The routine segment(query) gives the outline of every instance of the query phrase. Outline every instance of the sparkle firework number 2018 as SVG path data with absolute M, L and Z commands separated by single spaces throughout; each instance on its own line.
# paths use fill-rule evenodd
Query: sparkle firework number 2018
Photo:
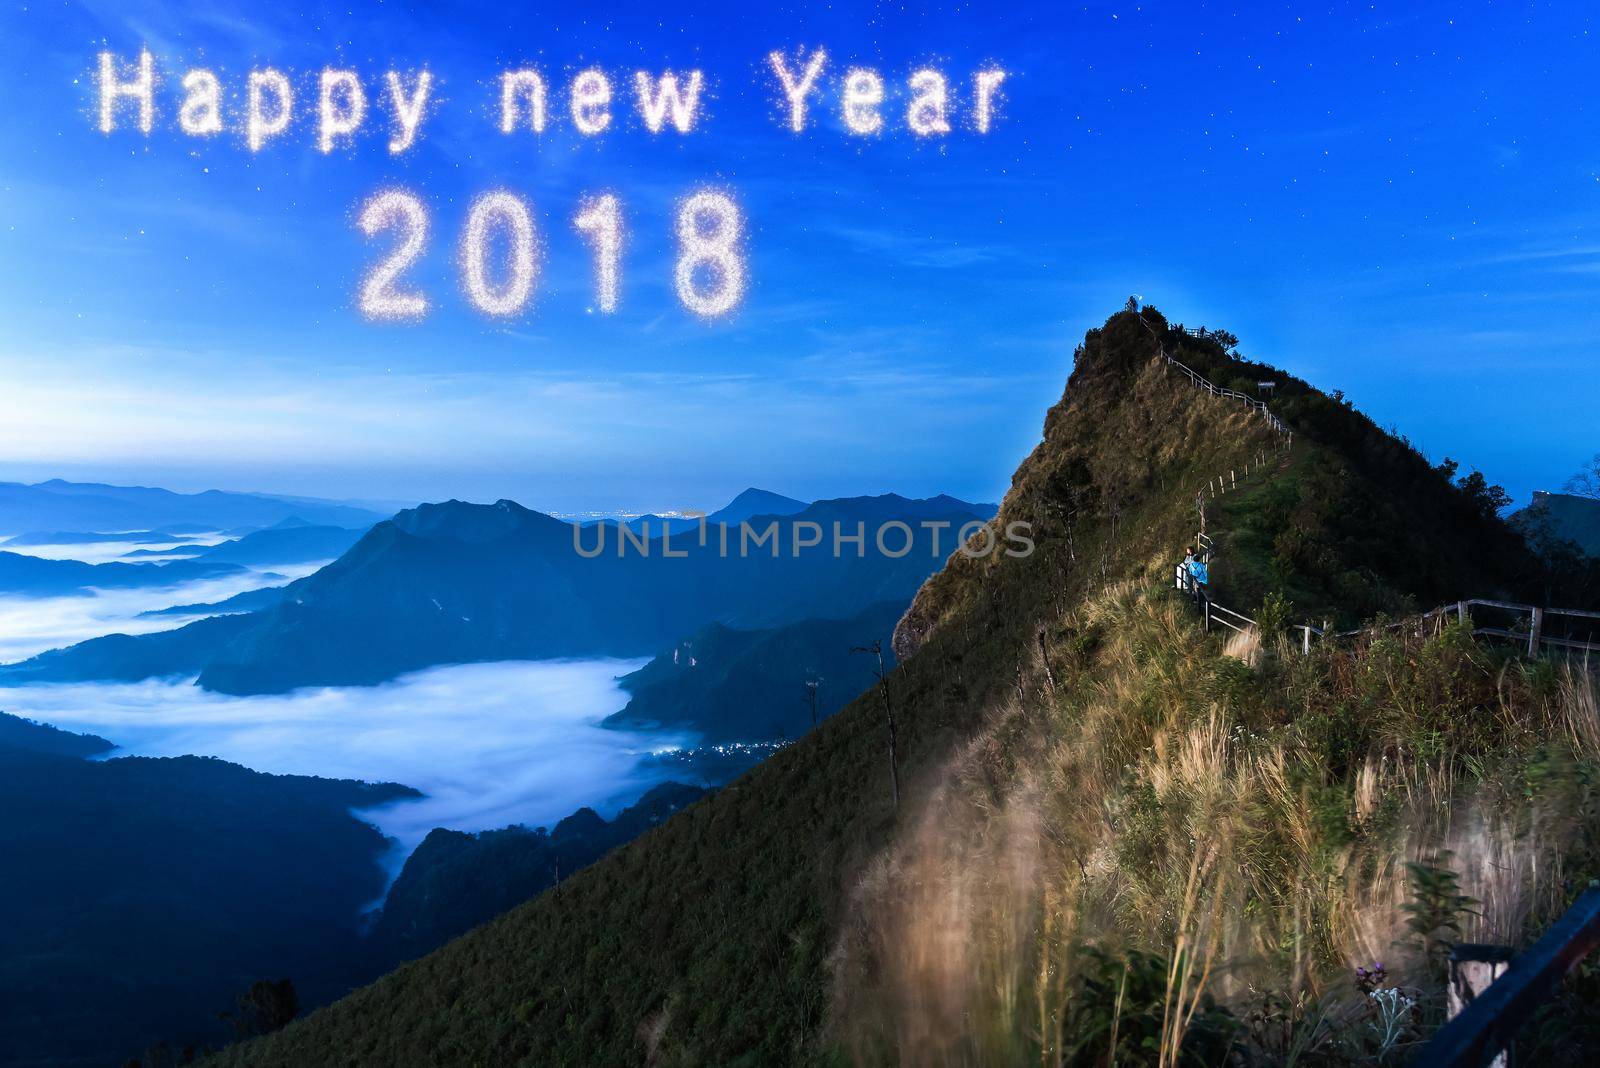
M 250 69 L 243 85 L 243 107 L 229 115 L 221 78 L 211 69 L 193 68 L 183 73 L 173 113 L 177 132 L 186 138 L 207 139 L 232 131 L 249 153 L 262 153 L 292 134 L 298 114 L 312 123 L 314 148 L 327 156 L 378 128 L 391 156 L 413 151 L 436 104 L 439 79 L 429 70 L 397 71 L 365 81 L 359 71 L 328 66 L 303 81 L 314 101 L 297 103 L 296 77 L 269 66 Z M 499 74 L 496 130 L 500 136 L 541 135 L 559 121 L 585 139 L 628 127 L 652 136 L 693 134 L 703 128 L 707 78 L 702 70 L 632 73 L 633 122 L 619 121 L 617 84 L 629 82 L 594 66 L 571 74 L 563 106 L 552 107 L 553 89 L 542 72 L 523 67 Z M 490 319 L 505 320 L 527 315 L 539 288 L 544 246 L 530 199 L 508 189 L 491 189 L 473 199 L 461 223 L 457 264 L 465 301 Z M 747 224 L 731 191 L 708 186 L 686 192 L 670 225 L 677 243 L 672 282 L 682 308 L 707 321 L 737 310 L 748 288 Z M 392 241 L 363 274 L 354 301 L 362 316 L 377 322 L 416 321 L 428 316 L 435 300 L 406 277 L 430 246 L 430 208 L 414 191 L 387 187 L 366 198 L 355 215 L 355 225 L 368 239 Z M 147 47 L 130 62 L 107 50 L 98 55 L 93 113 L 101 133 L 133 132 L 150 138 L 158 128 L 158 88 L 163 80 Z M 582 198 L 571 225 L 593 256 L 593 309 L 606 316 L 622 306 L 626 207 L 618 195 L 607 191 Z M 796 135 L 817 128 L 817 103 L 826 97 L 827 51 L 820 48 L 768 54 L 775 122 Z M 896 126 L 889 84 L 876 69 L 852 66 L 838 77 L 834 93 L 842 135 L 859 139 L 880 138 Z M 951 136 L 959 109 L 949 76 L 935 67 L 921 66 L 906 75 L 898 126 L 921 141 Z M 966 130 L 979 135 L 989 134 L 998 114 L 1005 71 L 992 64 L 972 73 L 963 104 Z

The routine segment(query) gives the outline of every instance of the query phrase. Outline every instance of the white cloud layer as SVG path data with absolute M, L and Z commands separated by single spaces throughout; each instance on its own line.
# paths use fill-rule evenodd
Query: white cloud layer
M 56 648 L 112 633 L 141 634 L 174 629 L 202 616 L 167 616 L 139 618 L 141 613 L 181 605 L 216 602 L 252 589 L 283 583 L 315 571 L 327 562 L 322 561 L 273 568 L 274 576 L 253 570 L 223 577 L 156 588 L 88 590 L 81 594 L 45 597 L 0 596 L 0 663 L 11 663 Z
M 176 539 L 166 542 L 113 541 L 88 543 L 18 545 L 8 542 L 0 544 L 0 551 L 54 560 L 76 560 L 93 564 L 109 562 L 137 562 L 152 563 L 180 558 L 175 556 L 150 556 L 126 560 L 126 554 L 138 550 L 171 549 L 187 546 L 207 546 L 219 544 L 229 539 L 219 531 L 185 540 Z
M 615 680 L 643 661 L 597 660 L 488 663 L 429 669 L 381 686 L 303 690 L 289 695 L 229 697 L 170 680 L 130 684 L 61 684 L 0 691 L 3 710 L 66 729 L 97 733 L 122 746 L 114 755 L 171 756 L 189 754 L 216 756 L 260 771 L 399 782 L 426 792 L 427 798 L 385 806 L 362 813 L 408 852 L 435 826 L 473 832 L 518 823 L 550 826 L 579 807 L 589 805 L 609 816 L 664 777 L 659 770 L 639 767 L 644 754 L 685 742 L 683 736 L 612 731 L 597 724 L 627 702 Z

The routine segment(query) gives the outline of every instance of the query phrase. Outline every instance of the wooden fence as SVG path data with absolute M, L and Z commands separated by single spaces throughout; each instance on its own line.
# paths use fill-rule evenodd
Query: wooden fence
M 1275 416 L 1264 402 L 1241 392 L 1216 385 L 1173 357 L 1166 349 L 1158 331 L 1140 314 L 1139 321 L 1157 339 L 1159 355 L 1169 367 L 1175 368 L 1188 379 L 1191 385 L 1223 398 L 1237 400 L 1262 415 L 1271 427 L 1286 438 L 1292 446 L 1293 432 Z M 1192 336 L 1204 338 L 1208 334 L 1202 329 L 1197 331 L 1184 331 Z
M 1600 653 L 1600 612 L 1546 607 L 1475 598 L 1453 603 L 1392 623 L 1333 632 L 1326 623 L 1320 627 L 1310 623 L 1294 625 L 1291 630 L 1299 635 L 1302 651 L 1309 653 L 1313 640 L 1345 639 L 1365 634 L 1374 635 L 1390 631 L 1407 630 L 1421 636 L 1427 633 L 1438 633 L 1452 616 L 1461 624 L 1472 624 L 1471 635 L 1506 640 L 1518 645 L 1527 657 L 1536 657 L 1547 649 Z M 1215 623 L 1240 632 L 1259 626 L 1255 619 L 1216 603 L 1196 588 L 1191 577 L 1185 588 L 1199 600 L 1207 632 Z M 1474 606 L 1493 609 L 1528 622 L 1504 627 L 1478 625 L 1471 611 Z M 1546 629 L 1552 620 L 1595 621 L 1584 639 L 1549 634 Z
M 1236 400 L 1262 415 L 1273 429 L 1282 434 L 1292 443 L 1293 432 L 1271 412 L 1265 402 L 1241 392 L 1214 384 L 1172 356 L 1162 347 L 1160 354 L 1169 366 L 1175 368 L 1189 380 L 1191 385 L 1223 398 Z
M 1504 639 L 1523 646 L 1528 657 L 1537 656 L 1545 648 L 1600 652 L 1600 612 L 1536 606 L 1489 599 L 1473 598 L 1444 605 L 1416 616 L 1380 627 L 1357 628 L 1332 635 L 1339 638 L 1411 627 L 1420 635 L 1427 632 L 1438 633 L 1450 618 L 1463 625 L 1471 625 L 1472 636 Z M 1474 607 L 1488 609 L 1491 613 L 1509 617 L 1505 626 L 1492 626 L 1480 622 L 1480 614 L 1472 611 Z M 1550 633 L 1552 623 L 1567 622 L 1564 636 Z M 1583 638 L 1574 637 L 1575 633 L 1583 633 Z

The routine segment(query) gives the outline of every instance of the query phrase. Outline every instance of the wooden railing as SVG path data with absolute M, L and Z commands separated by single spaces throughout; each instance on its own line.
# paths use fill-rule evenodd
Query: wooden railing
M 1169 366 L 1174 367 L 1188 379 L 1192 385 L 1220 397 L 1239 401 L 1262 415 L 1273 429 L 1284 435 L 1292 442 L 1293 434 L 1270 410 L 1265 402 L 1241 392 L 1214 384 L 1172 356 L 1162 347 L 1160 354 Z
M 1216 385 L 1173 357 L 1166 349 L 1159 332 L 1140 314 L 1137 319 L 1157 339 L 1159 356 L 1170 366 L 1177 369 L 1196 387 L 1220 397 L 1239 401 L 1262 415 L 1273 429 L 1286 437 L 1292 445 L 1293 432 L 1275 416 L 1264 402 L 1241 392 Z M 1205 338 L 1205 330 L 1198 332 L 1184 331 L 1192 336 Z
M 1432 624 L 1432 632 L 1437 634 L 1452 615 L 1462 624 L 1473 623 L 1470 609 L 1474 606 L 1487 607 L 1528 617 L 1528 627 L 1472 626 L 1470 633 L 1475 637 L 1488 637 L 1509 640 L 1522 647 L 1526 656 L 1535 657 L 1548 648 L 1600 653 L 1600 640 L 1579 640 L 1569 637 L 1558 637 L 1545 633 L 1546 624 L 1552 617 L 1595 620 L 1600 632 L 1600 612 L 1535 606 L 1475 598 L 1440 607 L 1425 613 L 1392 623 L 1334 632 L 1325 624 L 1320 627 L 1310 623 L 1293 625 L 1290 630 L 1299 634 L 1302 651 L 1309 652 L 1313 639 L 1334 640 L 1409 628 L 1422 636 Z M 1207 631 L 1214 622 L 1240 633 L 1258 625 L 1255 619 L 1221 605 L 1202 595 L 1200 599 Z M 1191 580 L 1185 587 L 1191 594 L 1200 594 Z
M 1317 635 L 1345 638 L 1367 633 L 1412 628 L 1419 634 L 1426 633 L 1431 626 L 1433 633 L 1438 633 L 1452 616 L 1459 624 L 1470 625 L 1472 636 L 1504 639 L 1523 645 L 1528 656 L 1537 656 L 1545 648 L 1564 649 L 1600 653 L 1600 612 L 1538 606 L 1488 599 L 1473 598 L 1444 605 L 1419 615 L 1381 626 L 1371 626 L 1338 632 L 1331 635 L 1319 630 Z M 1547 633 L 1551 619 L 1594 620 L 1596 625 L 1589 633 L 1595 640 L 1555 636 Z M 1508 614 L 1519 619 L 1527 617 L 1527 626 L 1496 627 L 1478 624 L 1471 611 L 1474 606 Z

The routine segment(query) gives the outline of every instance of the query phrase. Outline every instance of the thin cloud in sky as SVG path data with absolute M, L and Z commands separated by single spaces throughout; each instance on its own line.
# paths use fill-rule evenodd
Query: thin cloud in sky
M 974 427 L 1027 384 L 1011 373 L 894 359 L 892 332 L 818 339 L 814 358 L 799 359 L 778 375 L 728 369 L 699 374 L 680 371 L 482 370 L 393 374 L 358 366 L 328 365 L 313 379 L 275 362 L 169 350 L 129 360 L 121 347 L 78 358 L 96 369 L 89 380 L 50 357 L 0 356 L 0 370 L 13 385 L 0 396 L 0 452 L 9 464 L 80 468 L 106 458 L 170 468 L 204 462 L 243 472 L 262 459 L 303 469 L 480 473 L 497 478 L 510 468 L 555 484 L 565 473 L 613 470 L 704 470 L 718 450 L 732 456 L 771 446 L 774 435 L 838 453 L 870 447 L 887 467 L 918 463 L 927 450 L 915 437 L 883 437 L 882 426 L 904 424 Z M 255 488 L 358 495 L 366 486 L 262 485 L 251 475 Z M 526 483 L 487 493 L 515 497 L 527 493 Z M 230 366 L 226 377 L 206 371 L 217 362 Z M 427 498 L 430 486 L 401 495 Z M 623 500 L 567 503 L 628 504 Z
M 1547 102 L 1588 91 L 1594 44 L 1563 10 L 1476 5 L 1468 18 L 1393 20 L 1369 12 L 1264 10 L 1222 27 L 1202 10 L 1015 5 L 1002 17 L 970 3 L 861 13 L 816 5 L 771 19 L 719 1 L 674 12 L 621 4 L 593 16 L 542 3 L 506 7 L 488 21 L 445 8 L 372 3 L 300 10 L 227 1 L 194 11 L 142 0 L 17 7 L 0 42 L 8 105 L 0 115 L 0 188 L 11 211 L 1 232 L 0 459 L 226 484 L 275 470 L 282 491 L 419 496 L 499 485 L 590 496 L 573 509 L 688 495 L 718 463 L 731 484 L 805 475 L 821 492 L 845 492 L 869 465 L 880 486 L 985 497 L 1000 493 L 1062 385 L 1075 343 L 1133 292 L 1186 321 L 1229 328 L 1257 355 L 1367 399 L 1380 421 L 1422 427 L 1519 493 L 1555 478 L 1593 449 L 1570 448 L 1587 426 L 1553 427 L 1570 456 L 1553 469 L 1531 470 L 1514 434 L 1484 434 L 1505 409 L 1600 400 L 1582 339 L 1600 328 L 1592 203 L 1597 177 L 1572 146 L 1594 143 L 1600 112 L 1552 112 Z M 223 74 L 233 122 L 243 72 L 268 62 L 305 79 L 330 62 L 371 74 L 428 64 L 442 102 L 415 151 L 393 158 L 375 124 L 348 151 L 317 152 L 305 95 L 293 130 L 258 154 L 243 152 L 237 131 L 203 142 L 176 131 L 174 74 L 199 60 Z M 489 323 L 467 310 L 455 262 L 466 205 L 497 185 L 530 199 L 546 252 L 532 312 L 514 324 Z M 746 219 L 750 290 L 734 318 L 709 325 L 684 312 L 673 295 L 674 205 L 705 183 L 731 191 Z M 352 228 L 352 215 L 375 188 L 414 187 L 432 208 L 433 240 L 408 277 L 436 302 L 426 323 L 383 329 L 361 321 L 351 296 L 378 253 Z M 715 92 L 694 136 L 641 136 L 626 107 L 605 136 L 580 138 L 565 117 L 567 78 L 588 63 L 610 71 L 701 66 Z M 156 51 L 166 85 L 155 135 L 97 132 L 90 71 L 101 46 L 129 55 L 146 42 Z M 570 227 L 579 197 L 613 191 L 625 206 L 623 305 L 615 317 L 593 314 L 592 252 Z M 495 120 L 497 72 L 527 62 L 548 74 L 552 123 L 543 136 L 500 136 Z M 805 133 L 790 132 L 766 54 L 805 43 L 830 54 Z M 917 138 L 903 131 L 906 73 L 927 62 L 947 70 L 958 115 L 949 138 Z M 885 135 L 859 139 L 840 130 L 840 75 L 855 63 L 879 68 L 890 87 Z M 992 63 L 1009 70 L 998 123 L 983 137 L 967 126 L 971 72 Z M 1521 319 L 1550 374 L 1528 374 L 1513 319 Z M 1467 368 L 1444 357 L 1457 333 L 1477 354 Z M 119 366 L 91 355 L 108 338 L 129 349 Z M 1400 334 L 1414 325 L 1431 336 L 1429 357 Z M 1418 50 L 1419 23 L 1440 47 Z

